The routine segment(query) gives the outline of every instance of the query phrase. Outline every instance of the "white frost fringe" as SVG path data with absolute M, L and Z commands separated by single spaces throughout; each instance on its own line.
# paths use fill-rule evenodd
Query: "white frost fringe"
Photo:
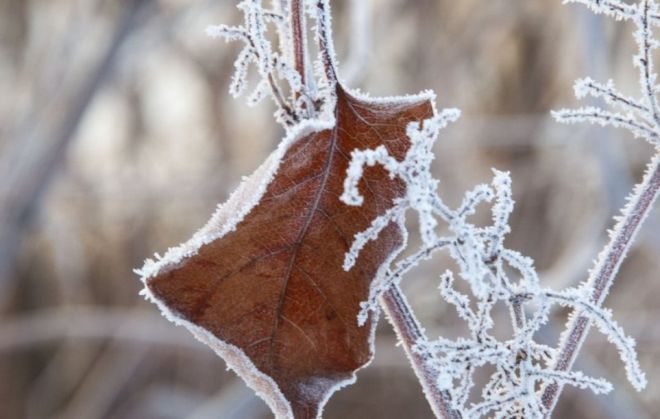
M 162 257 L 156 254 L 156 259 L 147 259 L 143 267 L 136 271 L 144 285 L 141 295 L 158 306 L 164 316 L 175 324 L 185 326 L 200 341 L 209 346 L 227 362 L 228 368 L 234 370 L 269 406 L 278 418 L 292 418 L 293 414 L 289 404 L 274 380 L 259 371 L 249 358 L 240 348 L 222 341 L 203 328 L 191 323 L 172 311 L 150 291 L 147 284 L 149 279 L 157 275 L 164 268 L 175 265 L 187 258 L 196 254 L 201 247 L 218 239 L 235 230 L 237 226 L 260 201 L 277 171 L 284 156 L 289 148 L 299 140 L 311 134 L 332 128 L 333 122 L 316 120 L 305 122 L 292 129 L 278 147 L 254 173 L 242 182 L 225 203 L 220 205 L 207 224 L 194 234 L 192 238 L 179 246 L 169 249 Z
M 448 271 L 441 275 L 440 293 L 467 324 L 471 336 L 453 341 L 441 338 L 431 342 L 419 340 L 414 348 L 437 373 L 439 387 L 451 395 L 452 407 L 469 419 L 492 413 L 497 417 L 541 418 L 547 413 L 537 388 L 542 384 L 556 383 L 590 389 L 597 393 L 609 392 L 612 386 L 604 380 L 588 377 L 581 373 L 555 371 L 552 366 L 556 351 L 534 341 L 534 337 L 546 322 L 553 305 L 568 306 L 587 315 L 619 350 L 630 381 L 637 390 L 647 385 L 638 363 L 634 340 L 626 335 L 612 317 L 611 312 L 590 301 L 591 294 L 577 287 L 558 292 L 542 287 L 531 259 L 504 246 L 505 237 L 510 232 L 509 219 L 514 207 L 509 174 L 495 170 L 491 185 L 480 185 L 466 194 L 460 206 L 455 210 L 449 209 L 437 193 L 439 182 L 431 175 L 432 147 L 440 130 L 459 117 L 459 111 L 451 109 L 443 111 L 422 123 L 411 123 L 407 130 L 412 145 L 402 162 L 398 161 L 382 146 L 374 149 L 354 151 L 346 175 L 342 200 L 349 205 L 361 206 L 363 199 L 360 189 L 365 167 L 379 165 L 406 184 L 406 194 L 384 213 L 374 219 L 367 229 L 356 234 L 351 247 L 345 256 L 344 269 L 349 270 L 354 266 L 366 244 L 377 239 L 382 231 L 393 222 L 404 228 L 406 211 L 410 209 L 417 213 L 422 244 L 419 250 L 392 266 L 376 283 L 358 318 L 359 323 L 365 321 L 370 312 L 378 312 L 378 298 L 421 261 L 430 258 L 438 250 L 447 249 L 460 268 L 460 277 L 467 282 L 472 294 L 471 298 L 455 289 L 453 272 Z M 491 313 L 497 303 L 508 305 L 514 333 L 511 339 L 499 341 L 491 331 L 495 323 Z M 496 369 L 482 390 L 482 401 L 469 405 L 468 396 L 475 385 L 474 376 L 476 369 L 490 364 Z M 467 220 L 482 202 L 492 202 L 492 225 L 484 227 L 474 225 Z M 452 235 L 440 238 L 436 233 L 439 219 L 447 224 Z

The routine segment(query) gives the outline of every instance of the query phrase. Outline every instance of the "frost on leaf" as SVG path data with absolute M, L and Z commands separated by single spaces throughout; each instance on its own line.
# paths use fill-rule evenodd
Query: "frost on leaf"
M 363 248 L 361 261 L 349 273 L 342 270 L 342 261 L 354 234 L 367 228 L 371 219 L 381 216 L 403 195 L 403 183 L 390 177 L 382 168 L 375 168 L 365 173 L 366 190 L 362 207 L 349 207 L 337 199 L 343 189 L 343 178 L 353 149 L 365 147 L 385 147 L 391 155 L 403 157 L 409 145 L 405 131 L 408 123 L 429 117 L 433 111 L 429 99 L 408 103 L 370 103 L 355 99 L 337 86 L 336 124 L 311 123 L 289 137 L 268 160 L 218 211 L 208 225 L 189 242 L 169 252 L 161 261 L 146 265 L 142 273 L 148 296 L 162 307 L 176 321 L 192 327 L 195 334 L 208 341 L 220 355 L 284 417 L 314 418 L 331 393 L 338 387 L 354 380 L 354 371 L 368 363 L 372 356 L 372 342 L 376 316 L 372 316 L 365 327 L 358 326 L 356 319 L 362 302 L 368 298 L 372 281 L 381 266 L 402 243 L 402 236 L 395 222 L 381 229 L 379 238 Z M 242 356 L 228 355 L 232 350 Z
M 339 200 L 351 154 L 356 149 L 383 147 L 394 158 L 403 159 L 411 145 L 406 132 L 408 124 L 423 121 L 434 114 L 432 93 L 400 98 L 371 99 L 349 91 L 336 81 L 327 0 L 307 3 L 306 14 L 313 14 L 318 26 L 316 32 L 326 70 L 313 82 L 301 83 L 302 79 L 291 64 L 288 19 L 281 19 L 280 1 L 272 11 L 263 8 L 260 0 L 245 0 L 239 4 L 245 18 L 244 25 L 210 27 L 209 34 L 245 44 L 238 58 L 231 93 L 240 94 L 246 87 L 246 70 L 254 64 L 262 79 L 248 101 L 253 104 L 269 94 L 279 106 L 278 114 L 287 129 L 287 136 L 269 158 L 246 180 L 189 241 L 152 260 L 148 260 L 139 272 L 145 285 L 144 293 L 173 322 L 186 326 L 200 340 L 212 347 L 268 404 L 277 417 L 303 419 L 318 417 L 329 397 L 339 388 L 355 381 L 355 372 L 372 360 L 376 315 L 370 316 L 362 326 L 357 323 L 360 304 L 370 296 L 373 280 L 403 243 L 403 234 L 395 222 L 381 228 L 379 236 L 362 249 L 361 260 L 350 273 L 342 270 L 342 263 L 353 236 L 392 208 L 404 193 L 404 183 L 377 166 L 363 172 L 365 188 L 362 207 L 348 206 Z M 277 49 L 267 40 L 265 26 L 275 24 L 284 50 Z M 285 97 L 279 83 L 283 79 L 293 95 Z
M 370 312 L 378 310 L 377 298 L 420 261 L 432 257 L 438 250 L 447 250 L 460 268 L 459 278 L 467 283 L 471 294 L 462 294 L 455 286 L 455 274 L 448 270 L 440 276 L 440 294 L 466 324 L 469 336 L 455 340 L 443 339 L 417 341 L 414 349 L 436 374 L 438 388 L 451 396 L 452 408 L 466 418 L 478 418 L 482 416 L 540 418 L 548 413 L 543 404 L 540 389 L 543 384 L 558 383 L 603 393 L 611 390 L 611 384 L 601 379 L 589 377 L 579 372 L 564 372 L 553 369 L 554 350 L 535 341 L 534 337 L 547 321 L 552 306 L 566 306 L 579 310 L 592 320 L 619 350 L 630 381 L 638 389 L 645 385 L 645 377 L 638 364 L 634 341 L 626 336 L 609 311 L 591 303 L 589 294 L 582 289 L 571 288 L 558 292 L 542 287 L 531 259 L 504 246 L 506 235 L 510 232 L 509 219 L 514 207 L 510 174 L 495 170 L 492 185 L 480 185 L 468 193 L 459 207 L 453 210 L 443 202 L 437 191 L 439 182 L 432 177 L 430 168 L 433 157 L 431 149 L 440 129 L 458 117 L 458 110 L 445 110 L 429 120 L 410 123 L 407 132 L 412 144 L 402 161 L 381 147 L 354 151 L 347 171 L 342 198 L 347 204 L 359 206 L 363 200 L 365 167 L 381 166 L 394 178 L 404 181 L 407 188 L 394 207 L 372 221 L 368 228 L 357 233 L 344 262 L 345 269 L 352 270 L 360 263 L 366 245 L 380 239 L 381 231 L 392 222 L 404 225 L 406 211 L 412 209 L 418 217 L 422 242 L 420 249 L 392 265 L 377 281 L 368 299 L 363 304 L 359 319 L 366 322 Z M 513 335 L 510 339 L 498 340 L 493 332 L 496 325 L 492 315 L 497 304 L 508 306 Z M 490 366 L 495 370 L 481 390 L 481 401 L 471 403 L 468 398 L 475 386 L 475 373 L 483 366 Z M 492 223 L 487 226 L 477 226 L 468 219 L 482 203 L 491 203 Z M 441 221 L 449 227 L 450 235 L 440 237 L 436 232 Z

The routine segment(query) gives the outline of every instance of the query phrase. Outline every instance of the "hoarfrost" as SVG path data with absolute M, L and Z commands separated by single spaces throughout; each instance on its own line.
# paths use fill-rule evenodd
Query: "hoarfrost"
M 449 391 L 452 406 L 469 418 L 491 414 L 495 417 L 543 417 L 548 413 L 538 389 L 550 384 L 575 386 L 599 393 L 611 391 L 611 385 L 604 380 L 554 368 L 560 351 L 535 342 L 534 336 L 547 321 L 553 306 L 568 306 L 578 311 L 568 324 L 586 316 L 618 349 L 632 385 L 641 390 L 646 383 L 635 354 L 635 343 L 613 319 L 610 311 L 599 307 L 608 292 L 609 284 L 595 297 L 594 276 L 607 262 L 602 254 L 587 283 L 581 287 L 557 291 L 542 287 L 531 259 L 504 246 L 514 205 L 509 173 L 494 170 L 492 183 L 479 185 L 467 193 L 457 209 L 446 205 L 437 193 L 439 182 L 431 176 L 432 148 L 440 129 L 459 118 L 459 110 L 434 111 L 435 116 L 421 123 L 411 123 L 406 131 L 412 145 L 402 162 L 392 157 L 385 147 L 353 151 L 341 198 L 348 205 L 362 205 L 360 185 L 365 167 L 379 165 L 406 184 L 406 193 L 388 210 L 374 219 L 366 230 L 357 234 L 344 260 L 344 270 L 352 269 L 365 245 L 378 237 L 385 227 L 395 222 L 406 238 L 405 221 L 409 209 L 419 218 L 420 248 L 397 262 L 392 254 L 387 265 L 380 269 L 367 301 L 363 302 L 357 321 L 364 325 L 372 311 L 378 312 L 378 298 L 418 264 L 445 249 L 457 263 L 458 273 L 447 271 L 440 275 L 439 295 L 455 309 L 469 330 L 468 338 L 419 340 L 414 348 L 437 373 L 439 388 Z M 251 106 L 270 96 L 277 106 L 276 119 L 286 127 L 289 134 L 267 161 L 233 193 L 227 203 L 219 207 L 209 222 L 187 242 L 151 259 L 138 271 L 144 283 L 162 269 L 197 252 L 200 247 L 234 230 L 260 199 L 291 144 L 311 132 L 332 128 L 337 78 L 328 0 L 303 0 L 305 15 L 315 20 L 314 34 L 320 50 L 313 67 L 305 64 L 306 74 L 300 74 L 294 65 L 291 23 L 287 17 L 289 0 L 272 0 L 272 9 L 264 8 L 261 0 L 244 0 L 237 5 L 245 17 L 242 26 L 214 25 L 206 29 L 209 36 L 245 44 L 236 60 L 229 93 L 238 97 L 248 90 L 248 71 L 254 66 L 260 78 L 247 100 Z M 660 151 L 660 109 L 657 98 L 657 77 L 651 57 L 658 45 L 651 28 L 660 24 L 660 14 L 654 0 L 631 4 L 618 0 L 567 0 L 566 3 L 583 3 L 595 11 L 636 24 L 635 40 L 640 49 L 633 62 L 640 72 L 641 98 L 621 94 L 610 80 L 603 84 L 586 77 L 575 84 L 576 96 L 601 98 L 612 110 L 594 107 L 558 111 L 553 114 L 562 123 L 590 122 L 627 129 Z M 196 337 L 215 349 L 267 402 L 278 417 L 291 417 L 291 409 L 274 382 L 258 371 L 241 350 L 216 339 L 207 332 L 172 313 L 145 288 L 142 293 L 157 304 L 167 318 L 190 329 Z M 639 203 L 643 186 L 656 180 L 660 156 L 656 154 L 641 185 L 636 188 L 612 234 L 615 238 L 625 228 L 624 221 L 635 216 L 643 218 L 648 213 L 632 214 Z M 492 315 L 497 302 L 508 306 L 514 336 L 502 341 L 493 336 L 494 321 Z M 485 364 L 495 367 L 492 375 L 482 389 L 482 400 L 470 405 L 468 397 L 475 385 L 474 372 Z M 491 205 L 492 224 L 481 228 L 468 220 L 483 203 Z M 436 99 L 432 91 L 395 99 L 401 102 Z M 392 102 L 393 98 L 373 99 L 359 91 L 348 91 L 357 98 L 369 103 Z M 468 284 L 469 294 L 463 294 L 454 286 L 457 279 Z M 269 38 L 269 27 L 274 27 L 279 41 L 275 46 Z M 449 236 L 438 235 L 439 223 L 447 224 Z M 626 254 L 631 239 L 619 250 Z M 308 44 L 304 29 L 301 42 Z M 568 332 L 562 341 L 574 338 Z M 618 265 L 612 267 L 615 275 Z
M 277 172 L 282 159 L 291 146 L 301 139 L 315 132 L 331 129 L 334 125 L 334 121 L 308 120 L 295 126 L 282 141 L 278 147 L 254 173 L 244 178 L 242 182 L 225 203 L 218 206 L 216 211 L 206 225 L 196 232 L 190 240 L 176 247 L 170 249 L 162 256 L 156 253 L 153 259 L 147 259 L 142 268 L 136 271 L 144 282 L 149 278 L 155 276 L 165 267 L 178 264 L 185 258 L 195 254 L 202 246 L 220 238 L 235 230 L 237 226 L 261 199 L 271 181 Z
M 439 183 L 431 174 L 432 147 L 439 130 L 459 118 L 460 112 L 450 108 L 421 123 L 411 123 L 407 130 L 411 145 L 403 161 L 394 159 L 384 147 L 353 151 L 346 175 L 342 200 L 349 205 L 361 205 L 363 201 L 360 185 L 365 167 L 379 165 L 406 184 L 406 192 L 392 207 L 374 219 L 369 228 L 355 235 L 353 243 L 345 256 L 344 268 L 350 270 L 359 258 L 361 251 L 368 242 L 376 239 L 382 230 L 393 221 L 403 226 L 407 210 L 413 210 L 419 220 L 421 247 L 412 254 L 393 264 L 383 277 L 377 280 L 368 301 L 363 302 L 359 321 L 366 321 L 369 311 L 378 311 L 378 297 L 401 280 L 403 276 L 421 261 L 430 258 L 439 250 L 447 250 L 460 267 L 459 278 L 469 284 L 470 296 L 460 292 L 456 289 L 454 272 L 447 271 L 440 275 L 440 295 L 467 325 L 470 337 L 451 340 L 440 337 L 435 340 L 420 340 L 413 348 L 438 375 L 437 387 L 450 393 L 453 408 L 468 418 L 484 416 L 542 418 L 546 413 L 539 390 L 543 384 L 556 383 L 589 389 L 597 393 L 609 392 L 612 386 L 605 380 L 589 377 L 579 372 L 560 372 L 553 369 L 554 350 L 533 340 L 536 334 L 546 322 L 553 306 L 566 306 L 582 310 L 618 348 L 630 380 L 637 389 L 646 383 L 637 361 L 633 340 L 626 335 L 613 319 L 610 312 L 591 303 L 589 292 L 577 288 L 555 291 L 542 287 L 531 259 L 505 246 L 506 235 L 510 232 L 509 219 L 514 209 L 510 173 L 494 170 L 491 185 L 479 185 L 467 193 L 456 210 L 445 204 L 437 192 Z M 493 311 L 498 303 L 508 306 L 514 335 L 508 340 L 497 340 L 492 331 L 494 327 Z M 470 404 L 467 398 L 475 386 L 474 375 L 477 369 L 489 364 L 495 370 L 483 388 L 481 401 Z M 491 204 L 492 222 L 487 226 L 478 226 L 468 221 L 480 204 Z M 436 230 L 441 222 L 449 227 L 450 236 L 440 237 Z
M 640 98 L 631 97 L 620 92 L 611 80 L 601 84 L 588 77 L 575 81 L 575 96 L 580 99 L 589 96 L 603 99 L 611 108 L 619 108 L 621 112 L 603 109 L 598 107 L 585 107 L 577 109 L 563 109 L 552 113 L 556 120 L 563 123 L 575 123 L 584 122 L 627 129 L 636 137 L 643 138 L 660 151 L 660 108 L 656 94 L 658 89 L 656 73 L 652 54 L 660 45 L 653 35 L 652 27 L 660 24 L 660 13 L 655 0 L 644 0 L 632 5 L 616 0 L 569 0 L 565 3 L 583 3 L 596 12 L 631 21 L 636 27 L 634 38 L 639 51 L 633 58 L 633 63 L 639 72 Z
M 616 345 L 625 364 L 628 378 L 638 391 L 645 387 L 646 379 L 637 362 L 633 340 L 623 335 L 623 330 L 612 320 L 610 311 L 600 308 L 608 294 L 621 265 L 660 192 L 660 108 L 657 97 L 658 87 L 652 52 L 660 45 L 654 37 L 652 29 L 660 23 L 657 3 L 653 0 L 642 0 L 632 5 L 621 1 L 593 0 L 573 1 L 585 4 L 598 13 L 603 13 L 614 17 L 618 20 L 627 20 L 635 25 L 634 38 L 638 50 L 632 61 L 639 72 L 640 98 L 631 97 L 619 92 L 611 81 L 603 84 L 588 78 L 577 81 L 575 91 L 577 97 L 582 98 L 588 95 L 604 99 L 608 107 L 620 109 L 624 114 L 598 108 L 585 108 L 574 110 L 561 110 L 554 114 L 559 121 L 567 123 L 586 122 L 625 128 L 636 137 L 642 137 L 654 147 L 650 163 L 642 181 L 635 187 L 619 217 L 615 217 L 616 224 L 609 234 L 610 241 L 598 256 L 586 282 L 582 286 L 579 304 L 574 294 L 572 305 L 576 310 L 570 317 L 566 330 L 560 338 L 558 354 L 553 361 L 553 367 L 558 370 L 570 370 L 592 322 Z M 544 402 L 548 408 L 554 409 L 562 384 L 544 388 Z M 566 303 L 559 298 L 560 305 Z
M 235 62 L 235 70 L 229 90 L 234 97 L 240 97 L 247 89 L 249 68 L 254 64 L 260 79 L 255 90 L 247 99 L 249 105 L 254 105 L 267 97 L 271 97 L 277 106 L 275 113 L 276 120 L 289 129 L 303 121 L 311 119 L 329 119 L 327 109 L 333 105 L 332 89 L 318 89 L 314 79 L 308 75 L 301 75 L 292 63 L 293 40 L 290 34 L 291 25 L 284 13 L 288 12 L 289 2 L 273 2 L 273 9 L 264 9 L 261 0 L 244 0 L 237 5 L 244 15 L 244 24 L 236 26 L 221 25 L 209 26 L 206 31 L 209 36 L 226 40 L 243 42 L 244 46 Z M 327 16 L 322 19 L 323 25 L 329 25 L 329 10 L 326 2 L 321 2 L 313 8 L 310 1 L 305 1 L 304 11 L 318 21 L 320 12 Z M 268 36 L 268 25 L 275 27 L 279 42 L 276 49 Z M 301 34 L 303 46 L 307 44 L 306 34 L 304 29 Z M 330 37 L 330 28 L 323 26 L 326 35 Z M 332 49 L 332 42 L 327 41 L 328 47 Z

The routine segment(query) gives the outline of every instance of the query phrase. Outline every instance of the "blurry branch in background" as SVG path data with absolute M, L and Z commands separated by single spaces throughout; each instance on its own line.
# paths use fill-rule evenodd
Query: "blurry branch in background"
M 112 340 L 96 358 L 80 383 L 79 389 L 74 394 L 72 398 L 67 401 L 56 417 L 60 419 L 77 418 L 101 418 L 111 409 L 117 395 L 130 384 L 149 354 L 149 347 L 143 346 L 136 348 L 126 347 L 122 341 Z M 125 323 L 121 328 L 131 328 L 130 323 Z
M 63 84 L 54 89 L 55 97 L 34 98 L 34 105 L 12 130 L 3 134 L 6 139 L 0 159 L 0 211 L 0 295 L 6 295 L 3 290 L 7 285 L 21 235 L 32 213 L 37 207 L 66 155 L 66 151 L 88 107 L 111 73 L 119 51 L 135 28 L 143 11 L 151 4 L 151 0 L 127 0 L 109 42 L 99 55 L 97 63 L 81 83 L 76 75 L 66 78 Z M 43 68 L 39 78 L 46 80 L 51 79 L 51 72 L 65 71 L 59 68 Z M 64 60 L 60 65 L 67 66 L 71 62 Z
M 128 310 L 121 308 L 113 309 L 90 306 L 69 306 L 69 307 L 38 311 L 15 318 L 5 318 L 0 325 L 0 353 L 22 350 L 34 346 L 46 344 L 65 338 L 103 340 L 108 339 L 123 340 L 127 344 L 145 345 L 150 344 L 176 346 L 188 349 L 206 351 L 205 347 L 199 345 L 180 330 L 172 328 L 162 320 L 161 316 L 149 310 Z

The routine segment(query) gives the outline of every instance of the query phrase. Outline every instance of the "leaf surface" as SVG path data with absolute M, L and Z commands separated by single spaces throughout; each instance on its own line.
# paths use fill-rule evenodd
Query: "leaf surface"
M 430 94 L 415 97 L 374 100 L 354 97 L 337 84 L 334 123 L 311 122 L 292 133 L 257 171 L 220 207 L 209 223 L 188 242 L 170 251 L 158 262 L 148 261 L 142 271 L 146 294 L 174 322 L 187 326 L 197 338 L 211 346 L 269 405 L 278 417 L 317 418 L 333 391 L 356 380 L 354 372 L 372 360 L 376 315 L 361 328 L 356 322 L 360 304 L 368 298 L 370 285 L 404 240 L 399 226 L 393 223 L 363 250 L 355 268 L 346 273 L 342 268 L 343 260 L 355 234 L 366 229 L 372 220 L 392 206 L 395 198 L 402 196 L 404 186 L 400 181 L 391 179 L 382 167 L 367 168 L 361 188 L 365 201 L 361 207 L 347 206 L 339 200 L 352 151 L 385 145 L 392 156 L 402 160 L 409 146 L 406 130 L 408 123 L 429 118 L 434 113 Z

